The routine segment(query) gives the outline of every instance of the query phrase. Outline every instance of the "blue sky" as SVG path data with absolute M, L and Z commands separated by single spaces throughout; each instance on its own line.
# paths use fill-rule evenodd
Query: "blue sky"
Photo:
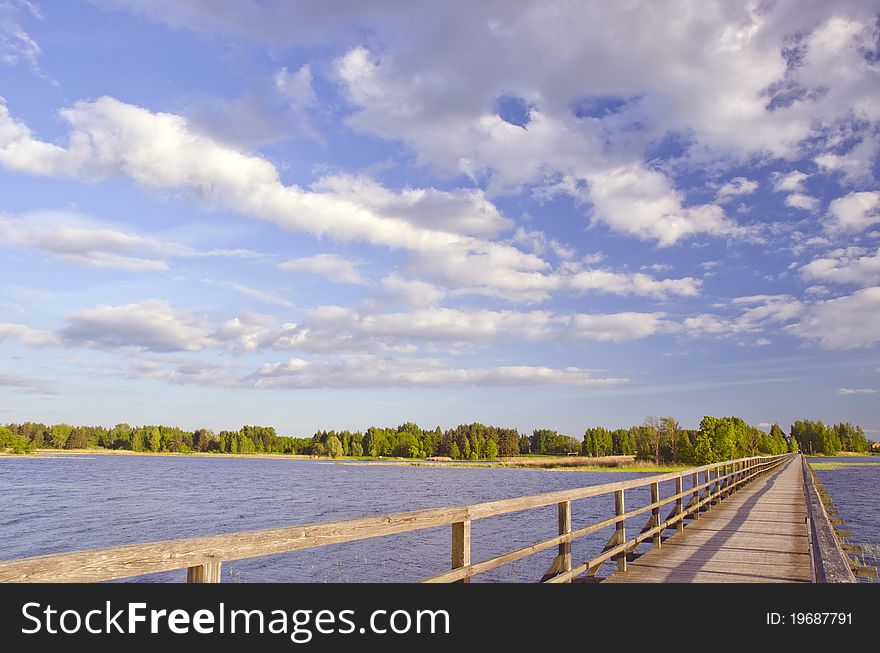
M 880 17 L 878 2 L 699 2 L 635 3 L 564 2 L 399 3 L 166 0 L 0 1 L 0 419 L 111 425 L 120 421 L 232 428 L 247 423 L 275 425 L 283 435 L 413 421 L 429 427 L 478 421 L 528 430 L 544 426 L 577 436 L 589 425 L 630 426 L 650 415 L 672 415 L 691 428 L 706 414 L 737 415 L 762 426 L 805 418 L 859 422 L 875 440 L 880 434 Z

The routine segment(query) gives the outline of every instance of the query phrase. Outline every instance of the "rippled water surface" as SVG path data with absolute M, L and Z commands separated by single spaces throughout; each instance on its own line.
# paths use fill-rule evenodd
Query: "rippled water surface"
M 850 541 L 856 544 L 870 544 L 874 547 L 880 546 L 880 503 L 877 498 L 880 494 L 880 456 L 861 456 L 857 457 L 825 458 L 809 458 L 810 463 L 842 463 L 846 466 L 835 469 L 817 469 L 816 473 L 827 489 L 844 522 L 840 528 L 853 532 Z
M 334 463 L 304 460 L 102 455 L 41 458 L 0 458 L 0 559 L 297 524 L 339 520 L 363 516 L 477 502 L 625 480 L 646 474 L 632 473 L 560 472 L 513 469 L 388 466 Z M 223 582 L 332 581 L 417 581 L 450 568 L 450 527 L 435 529 L 269 557 L 223 564 Z M 477 561 L 555 536 L 557 525 L 556 506 L 477 521 L 473 525 L 473 561 Z M 547 551 L 480 576 L 480 580 L 530 582 L 540 578 L 554 558 L 554 551 Z M 614 513 L 612 495 L 574 502 L 573 511 L 574 528 L 607 518 Z M 611 532 L 603 531 L 574 543 L 575 562 L 589 558 L 601 549 Z M 647 490 L 627 491 L 627 509 L 647 502 Z M 183 581 L 185 571 L 156 574 L 142 580 Z M 661 492 L 672 494 L 671 482 Z
M 521 469 L 392 466 L 334 463 L 304 460 L 105 455 L 1 459 L 0 468 L 0 559 L 307 523 L 478 502 L 626 480 L 647 473 L 551 472 Z M 450 527 L 441 528 L 223 564 L 223 582 L 418 581 L 450 568 Z M 880 518 L 876 499 L 880 481 L 880 464 L 818 471 L 856 543 L 880 544 Z M 556 535 L 556 506 L 547 507 L 473 522 L 473 561 L 479 561 Z M 479 576 L 479 581 L 532 582 L 540 578 L 555 557 L 552 549 Z M 574 529 L 613 515 L 613 499 L 610 495 L 573 503 Z M 597 554 L 611 533 L 606 530 L 576 541 L 573 548 L 575 565 Z M 626 491 L 627 510 L 648 503 L 647 489 Z M 178 571 L 143 577 L 144 581 L 183 581 L 186 572 Z M 814 462 L 879 462 L 876 458 L 810 459 Z M 626 523 L 628 531 L 641 528 L 644 514 Z M 661 497 L 673 494 L 672 482 L 661 485 Z

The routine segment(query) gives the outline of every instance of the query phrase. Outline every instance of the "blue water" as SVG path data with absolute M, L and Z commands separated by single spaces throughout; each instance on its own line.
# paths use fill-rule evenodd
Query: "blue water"
M 342 464 L 306 460 L 94 455 L 45 458 L 0 458 L 0 559 L 5 559 L 144 542 L 327 521 L 500 499 L 624 480 L 648 475 L 635 473 L 554 472 L 522 469 L 385 466 Z M 223 582 L 357 582 L 418 581 L 443 572 L 450 567 L 450 528 L 446 527 L 280 555 L 223 563 Z M 880 544 L 880 522 L 876 501 L 880 470 L 880 465 L 818 471 L 856 543 Z M 556 535 L 556 506 L 547 507 L 473 522 L 472 560 L 476 562 Z M 475 581 L 534 582 L 541 577 L 556 555 L 552 549 L 478 576 Z M 612 495 L 573 502 L 574 529 L 613 515 Z M 572 545 L 575 565 L 596 555 L 611 534 L 609 529 L 578 540 Z M 626 491 L 626 506 L 629 511 L 648 502 L 647 489 Z M 184 581 L 184 570 L 141 577 L 140 581 Z M 647 514 L 626 522 L 629 533 L 641 527 Z M 661 484 L 661 497 L 673 494 L 672 482 Z M 878 458 L 846 458 L 842 462 L 880 462 Z
M 336 520 L 426 508 L 459 505 L 618 481 L 647 475 L 634 473 L 554 472 L 523 469 L 386 466 L 343 464 L 305 460 L 104 455 L 40 458 L 0 458 L 0 559 L 5 559 L 160 540 Z M 447 527 L 223 564 L 223 582 L 301 582 L 418 581 L 449 570 L 451 551 L 451 528 Z M 472 558 L 474 562 L 556 536 L 556 506 L 475 521 L 472 527 Z M 550 550 L 481 575 L 476 580 L 502 582 L 532 582 L 541 578 L 556 554 Z M 575 501 L 572 512 L 574 529 L 613 515 L 613 496 Z M 599 552 L 611 533 L 608 529 L 574 542 L 574 563 L 583 562 Z M 626 492 L 627 510 L 648 503 L 647 488 Z M 145 581 L 183 581 L 185 570 L 139 578 Z M 626 528 L 639 529 L 647 516 L 639 515 Z M 661 496 L 673 494 L 672 482 L 661 485 Z
M 853 532 L 850 541 L 855 544 L 870 543 L 875 547 L 880 545 L 880 510 L 878 510 L 878 492 L 880 492 L 880 456 L 861 456 L 859 457 L 824 458 L 808 458 L 809 462 L 835 462 L 860 464 L 831 470 L 816 470 L 817 475 L 825 486 L 845 523 L 839 528 Z

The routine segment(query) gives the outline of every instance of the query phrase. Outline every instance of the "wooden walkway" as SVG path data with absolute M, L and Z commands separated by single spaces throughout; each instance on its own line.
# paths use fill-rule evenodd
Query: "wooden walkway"
M 619 583 L 783 582 L 811 582 L 811 566 L 803 472 L 800 460 L 792 459 L 779 468 L 761 477 L 690 522 L 682 533 L 677 533 L 629 563 L 625 572 L 617 572 L 602 582 Z

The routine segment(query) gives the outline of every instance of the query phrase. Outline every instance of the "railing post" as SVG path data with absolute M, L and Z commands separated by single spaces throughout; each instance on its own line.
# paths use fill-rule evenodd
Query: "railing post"
M 456 569 L 462 567 L 470 565 L 471 561 L 471 520 L 468 519 L 461 522 L 454 522 L 452 525 L 452 569 Z M 470 578 L 465 578 L 458 582 L 468 583 Z
M 558 531 L 560 535 L 570 534 L 572 530 L 571 511 L 571 501 L 563 501 L 558 503 Z M 560 561 L 560 573 L 571 571 L 572 556 L 571 552 L 572 544 L 570 540 L 559 544 L 558 553 Z
M 624 490 L 616 490 L 614 494 L 615 500 L 615 516 L 622 517 L 625 513 L 624 494 Z M 625 523 L 622 519 L 615 523 L 615 529 L 616 541 L 619 546 L 626 542 Z M 615 556 L 617 564 L 617 572 L 625 572 L 627 568 L 626 552 L 625 550 Z
M 712 502 L 711 497 L 712 492 L 711 475 L 711 467 L 705 471 L 705 481 L 707 486 L 706 488 L 707 502 L 705 505 L 706 511 L 710 511 Z
M 699 485 L 699 473 L 695 471 L 692 475 L 693 491 L 693 495 L 692 499 L 694 502 L 695 508 L 693 514 L 693 519 L 698 521 L 699 517 L 699 507 L 696 507 L 699 501 L 699 490 L 697 489 Z
M 187 568 L 187 583 L 221 583 L 221 562 L 213 562 Z
M 659 503 L 659 482 L 655 482 L 651 484 L 651 503 L 654 504 Z M 659 506 L 652 508 L 652 519 L 654 528 L 658 528 L 660 525 L 661 516 L 660 515 L 660 507 Z M 652 546 L 656 548 L 661 548 L 661 532 L 657 531 L 652 536 Z
M 678 496 L 676 500 L 676 513 L 679 518 L 676 524 L 676 532 L 683 532 L 684 528 L 683 501 L 683 497 L 681 496 L 683 493 L 683 478 L 680 474 L 675 480 L 675 491 Z

